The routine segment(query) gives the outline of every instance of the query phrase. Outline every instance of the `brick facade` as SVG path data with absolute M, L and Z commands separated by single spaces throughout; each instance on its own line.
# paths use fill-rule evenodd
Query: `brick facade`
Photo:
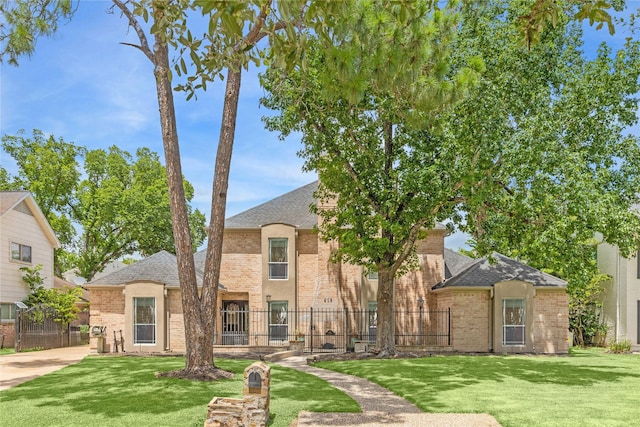
M 534 351 L 537 353 L 567 353 L 569 346 L 569 340 L 568 297 L 568 293 L 555 290 L 548 291 L 538 290 L 534 299 Z
M 338 242 L 322 242 L 308 224 L 307 229 L 284 223 L 271 223 L 250 228 L 230 228 L 225 231 L 220 282 L 224 289 L 220 290 L 218 298 L 219 309 L 226 304 L 239 303 L 251 310 L 268 310 L 270 302 L 287 303 L 289 309 L 367 310 L 369 303 L 376 300 L 377 280 L 368 278 L 361 267 L 343 263 L 338 265 L 329 260 Z M 493 284 L 477 289 L 444 288 L 433 291 L 432 286 L 445 280 L 444 241 L 446 230 L 441 228 L 431 231 L 427 237 L 416 244 L 419 269 L 396 279 L 394 301 L 397 307 L 418 312 L 419 298 L 424 302 L 425 316 L 429 310 L 450 310 L 451 318 L 450 349 L 462 352 L 486 352 L 494 350 L 497 335 L 496 322 L 502 316 L 494 295 Z M 157 338 L 165 351 L 185 351 L 183 314 L 178 284 L 165 285 L 159 277 L 155 282 L 149 281 L 145 284 L 130 281 L 112 286 L 91 286 L 91 324 L 106 326 L 109 331 L 123 330 L 128 343 L 132 343 L 133 317 L 127 289 L 148 290 L 163 301 L 157 305 L 166 311 L 156 313 L 157 330 L 163 334 Z M 533 293 L 533 284 L 515 281 L 511 283 L 496 284 L 496 290 L 522 286 L 527 289 L 527 309 L 532 310 L 532 326 L 527 328 L 533 342 L 531 351 L 545 353 L 566 353 L 568 349 L 567 337 L 568 325 L 568 298 L 563 289 L 538 289 Z M 287 239 L 287 259 L 288 276 L 277 280 L 268 278 L 269 261 L 268 256 L 269 241 L 273 238 Z M 415 320 L 399 326 L 412 334 L 416 332 Z M 218 317 L 216 334 L 223 334 L 221 317 Z M 233 351 L 234 346 L 226 346 L 224 351 Z M 128 344 L 128 351 L 139 351 Z M 107 343 L 113 341 L 107 336 Z
M 12 321 L 4 321 L 0 323 L 0 340 L 2 340 L 2 344 L 3 348 L 14 348 L 15 344 L 15 323 Z

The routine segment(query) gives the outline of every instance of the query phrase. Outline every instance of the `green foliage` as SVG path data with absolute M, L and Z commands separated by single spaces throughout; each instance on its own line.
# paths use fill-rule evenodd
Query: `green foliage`
M 600 317 L 602 302 L 602 297 L 604 293 L 603 283 L 610 278 L 607 275 L 594 273 L 593 277 L 586 284 L 581 284 L 574 281 L 569 282 L 568 290 L 569 296 L 569 318 L 570 328 L 574 335 L 574 344 L 579 346 L 598 345 L 597 339 L 598 335 L 604 337 L 608 329 Z
M 611 353 L 630 353 L 631 351 L 631 342 L 629 339 L 625 339 L 625 340 L 613 342 L 607 347 L 607 351 Z
M 20 267 L 20 269 L 24 274 L 22 280 L 29 286 L 30 292 L 33 292 L 44 285 L 44 279 L 41 275 L 42 266 L 43 265 L 39 264 L 33 267 Z
M 524 44 L 530 48 L 532 44 L 538 43 L 544 31 L 547 26 L 556 27 L 561 19 L 566 19 L 567 15 L 573 19 L 579 21 L 588 20 L 591 26 L 596 25 L 596 29 L 599 30 L 606 24 L 609 32 L 612 36 L 615 32 L 615 28 L 611 16 L 607 10 L 611 8 L 611 4 L 602 0 L 577 0 L 561 2 L 554 0 L 536 0 L 525 12 L 524 14 L 518 17 L 519 29 L 522 35 Z
M 47 289 L 43 287 L 44 280 L 40 273 L 43 265 L 37 265 L 33 267 L 21 267 L 20 270 L 24 272 L 23 281 L 29 285 L 30 293 L 23 302 L 29 307 L 46 306 L 55 310 L 56 316 L 55 320 L 65 325 L 76 319 L 79 309 L 76 305 L 82 294 L 82 287 L 67 288 L 63 290 L 59 289 Z M 31 314 L 37 318 L 42 317 L 42 312 L 35 311 Z
M 32 138 L 25 137 L 23 131 L 14 136 L 4 135 L 2 140 L 5 151 L 15 159 L 19 168 L 18 174 L 9 181 L 11 186 L 27 190 L 32 193 L 63 245 L 63 249 L 56 252 L 56 269 L 58 274 L 72 267 L 78 267 L 81 276 L 89 280 L 110 262 L 134 253 L 149 255 L 163 249 L 173 252 L 174 246 L 165 168 L 161 165 L 158 155 L 147 148 L 138 149 L 135 157 L 115 146 L 105 150 L 88 150 L 52 136 L 45 137 L 41 131 L 34 130 Z M 192 233 L 194 251 L 205 239 L 204 214 L 187 206 Z M 184 179 L 185 194 L 188 202 L 193 198 L 194 190 L 190 183 Z
M 30 56 L 35 49 L 36 42 L 39 37 L 53 35 L 57 29 L 59 21 L 66 19 L 70 19 L 74 12 L 72 0 L 1 0 L 0 5 L 0 11 L 4 21 L 0 28 L 0 42 L 3 47 L 0 53 L 0 63 L 7 58 L 7 62 L 12 65 L 18 65 L 18 57 L 24 55 Z
M 318 171 L 320 182 L 318 195 L 321 202 L 336 201 L 332 208 L 318 207 L 317 212 L 323 219 L 320 227 L 322 239 L 341 241 L 334 258 L 371 267 L 375 265 L 377 271 L 406 271 L 402 266 L 411 255 L 413 243 L 425 227 L 433 227 L 440 215 L 440 200 L 431 196 L 430 191 L 439 188 L 440 170 L 428 167 L 439 142 L 424 130 L 432 125 L 435 111 L 445 109 L 460 98 L 473 84 L 481 67 L 475 59 L 470 61 L 471 67 L 449 73 L 450 49 L 457 21 L 452 11 L 428 9 L 425 2 L 392 7 L 383 1 L 350 3 L 348 17 L 316 39 L 306 52 L 307 66 L 285 75 L 277 69 L 270 69 L 262 82 L 269 94 L 263 101 L 267 107 L 281 111 L 279 116 L 265 118 L 267 127 L 284 135 L 301 131 L 304 145 L 301 155 L 305 158 L 305 169 Z

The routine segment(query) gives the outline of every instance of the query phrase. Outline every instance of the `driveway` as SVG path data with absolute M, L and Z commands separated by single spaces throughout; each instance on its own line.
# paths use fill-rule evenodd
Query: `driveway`
M 35 378 L 44 375 L 80 361 L 89 354 L 89 345 L 77 346 L 47 350 L 28 352 L 9 354 L 0 356 L 0 391 L 4 390 Z

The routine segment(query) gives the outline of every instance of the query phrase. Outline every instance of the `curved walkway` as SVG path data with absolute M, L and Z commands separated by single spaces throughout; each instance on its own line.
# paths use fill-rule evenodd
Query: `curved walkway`
M 432 426 L 439 427 L 452 426 L 485 427 L 499 427 L 500 425 L 493 417 L 487 414 L 436 414 L 424 413 L 413 404 L 398 396 L 383 387 L 361 378 L 331 371 L 307 365 L 305 356 L 294 356 L 274 363 L 320 377 L 352 397 L 361 407 L 362 413 L 323 413 L 301 412 L 298 418 L 297 427 L 331 426 L 379 426 L 383 425 L 387 427 L 414 426 Z
M 26 352 L 7 354 L 0 356 L 0 391 L 7 389 L 35 378 L 39 376 L 44 375 L 80 361 L 89 354 L 89 345 L 84 345 L 80 346 L 68 347 L 47 350 Z

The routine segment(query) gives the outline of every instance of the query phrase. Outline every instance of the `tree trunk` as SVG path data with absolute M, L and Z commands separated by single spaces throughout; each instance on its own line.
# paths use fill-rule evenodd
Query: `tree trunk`
M 219 279 L 221 267 L 222 249 L 222 243 L 224 231 L 229 172 L 234 141 L 237 110 L 241 81 L 241 72 L 239 67 L 237 71 L 229 69 L 227 79 L 222 120 L 214 173 L 211 213 L 204 271 L 202 298 L 202 308 L 203 316 L 213 321 L 213 330 L 215 330 L 215 325 Z
M 388 269 L 379 268 L 378 274 L 377 313 L 377 347 L 380 357 L 388 357 L 396 354 L 395 337 L 394 295 L 394 273 Z
M 186 353 L 186 362 L 185 371 L 201 371 L 213 367 L 213 348 L 214 322 L 210 313 L 204 313 L 199 296 L 192 247 L 184 190 L 172 88 L 168 76 L 169 67 L 168 46 L 156 34 L 154 47 L 155 65 L 154 73 L 156 84 L 169 191 L 171 213 L 179 277 L 180 281 L 185 331 Z

